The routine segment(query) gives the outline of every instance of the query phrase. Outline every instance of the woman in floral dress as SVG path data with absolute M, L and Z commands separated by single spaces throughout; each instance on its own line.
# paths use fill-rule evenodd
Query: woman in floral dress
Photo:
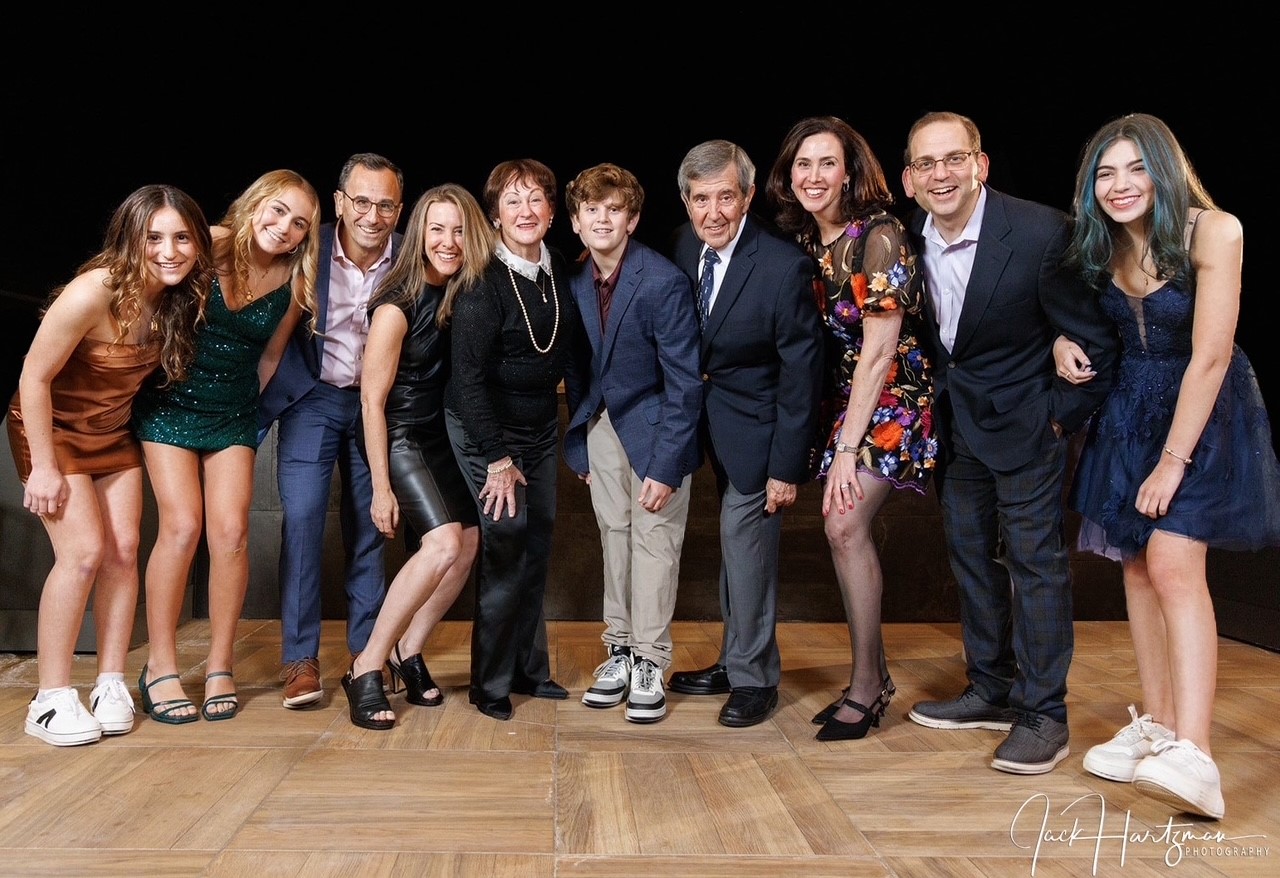
M 930 367 L 917 342 L 923 297 L 921 279 L 905 228 L 887 209 L 893 201 L 882 169 L 864 138 L 838 117 L 814 117 L 798 121 L 785 138 L 766 185 L 780 229 L 795 236 L 816 261 L 815 289 L 827 329 L 828 385 L 812 462 L 813 475 L 824 482 L 822 505 L 826 533 L 849 624 L 853 661 L 849 686 L 842 696 L 814 717 L 819 741 L 863 738 L 884 715 L 895 689 L 888 671 L 881 633 L 882 570 L 871 534 L 871 523 L 894 489 L 925 491 L 939 449 L 932 428 Z

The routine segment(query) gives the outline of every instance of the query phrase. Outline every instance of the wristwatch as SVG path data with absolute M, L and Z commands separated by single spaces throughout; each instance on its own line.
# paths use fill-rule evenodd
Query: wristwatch
M 837 441 L 835 448 L 836 453 L 856 453 L 858 446 L 846 444 L 841 441 Z

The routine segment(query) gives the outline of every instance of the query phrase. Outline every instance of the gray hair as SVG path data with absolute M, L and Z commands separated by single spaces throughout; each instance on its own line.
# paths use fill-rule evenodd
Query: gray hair
M 693 147 L 686 155 L 680 164 L 677 177 L 679 190 L 682 198 L 687 200 L 691 186 L 691 181 L 700 180 L 716 174 L 731 165 L 736 169 L 741 194 L 745 197 L 754 183 L 756 167 L 742 148 L 728 140 L 710 140 Z

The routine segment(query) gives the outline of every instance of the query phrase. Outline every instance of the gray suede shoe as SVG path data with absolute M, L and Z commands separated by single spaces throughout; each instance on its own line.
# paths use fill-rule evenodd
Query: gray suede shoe
M 1067 724 L 1059 722 L 1046 715 L 1024 711 L 1019 711 L 1011 732 L 1004 742 L 996 749 L 992 763 L 992 768 L 1014 774 L 1027 775 L 1043 774 L 1050 771 L 1069 754 L 1068 740 L 1069 734 Z
M 1007 731 L 1011 729 L 1018 713 L 1009 707 L 989 703 L 978 694 L 973 686 L 969 685 L 959 697 L 945 701 L 927 701 L 916 703 L 907 717 L 918 724 L 931 728 L 952 730 L 959 729 L 987 729 Z

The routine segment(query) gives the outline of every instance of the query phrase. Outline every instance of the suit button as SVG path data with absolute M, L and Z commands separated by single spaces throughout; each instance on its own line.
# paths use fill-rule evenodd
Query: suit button
M 703 373 L 701 377 L 701 380 L 705 382 L 710 380 L 710 377 L 708 373 Z

